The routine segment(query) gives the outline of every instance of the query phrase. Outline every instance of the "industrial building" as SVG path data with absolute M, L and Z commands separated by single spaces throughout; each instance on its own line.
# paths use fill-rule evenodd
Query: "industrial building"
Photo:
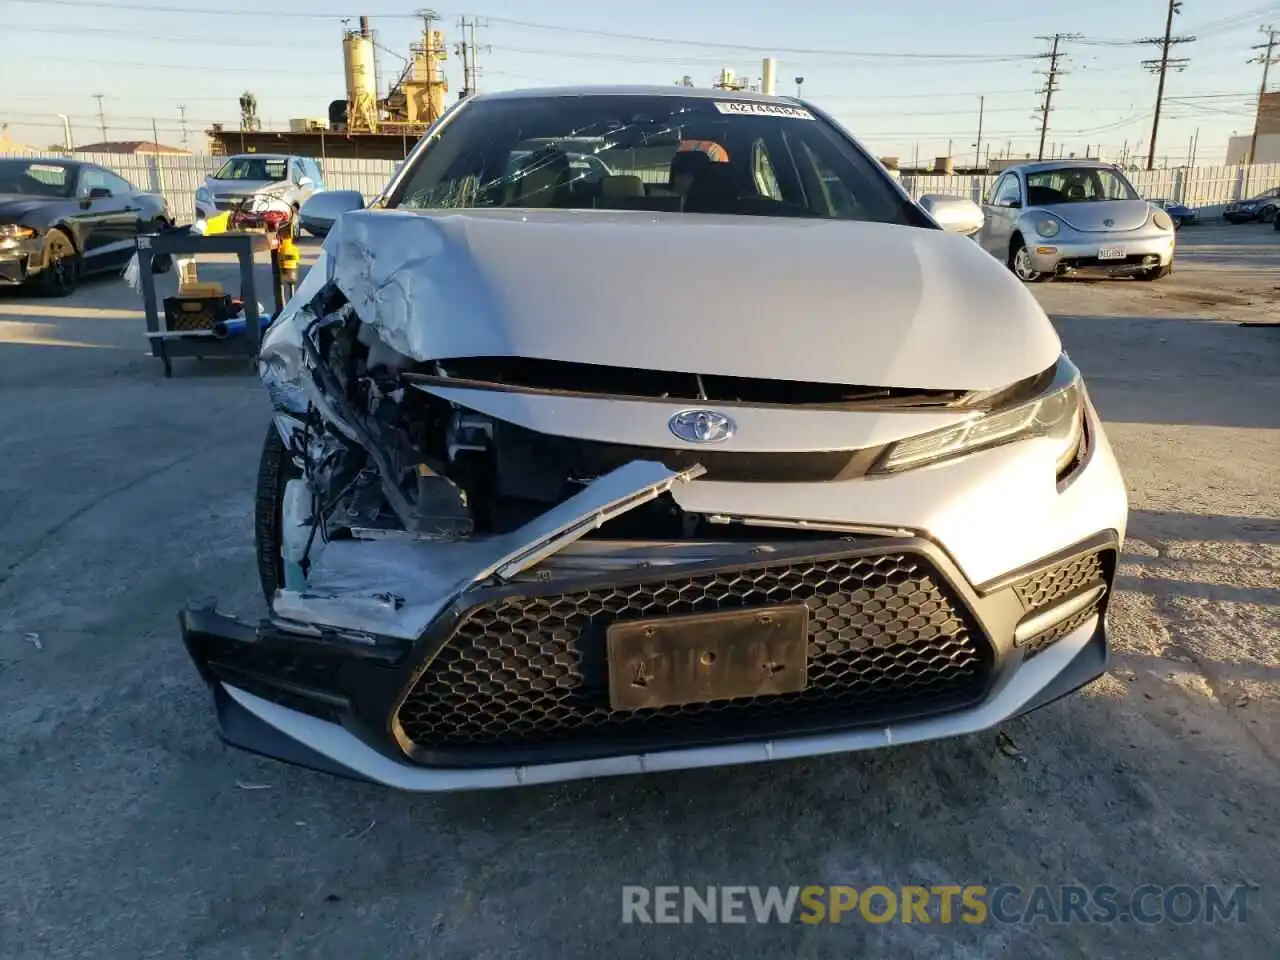
M 421 38 L 410 46 L 410 55 L 383 96 L 378 53 L 381 48 L 367 16 L 361 16 L 356 29 L 344 29 L 341 40 L 346 97 L 330 103 L 327 118 L 292 118 L 287 130 L 262 130 L 257 118 L 256 99 L 248 92 L 241 99 L 241 120 L 238 130 L 215 124 L 208 132 L 215 153 L 266 152 L 372 159 L 402 159 L 425 131 L 445 110 L 449 87 L 442 68 L 448 54 L 443 30 L 434 29 L 435 17 L 424 14 Z

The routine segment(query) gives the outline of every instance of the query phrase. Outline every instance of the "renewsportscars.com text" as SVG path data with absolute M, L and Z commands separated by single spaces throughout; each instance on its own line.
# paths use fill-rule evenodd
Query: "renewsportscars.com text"
M 847 922 L 933 924 L 1020 924 L 1205 923 L 1246 922 L 1248 888 L 1180 885 L 1166 887 L 1148 884 L 1126 889 L 1105 885 L 1090 887 L 1076 885 L 1023 887 L 1012 885 L 869 886 L 865 887 L 812 885 L 781 887 L 734 886 L 692 887 L 668 886 L 626 886 L 622 888 L 622 922 L 628 924 L 689 924 L 698 923 L 815 924 Z

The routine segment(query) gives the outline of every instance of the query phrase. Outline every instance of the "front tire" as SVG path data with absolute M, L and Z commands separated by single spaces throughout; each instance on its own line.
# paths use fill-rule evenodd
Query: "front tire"
M 1172 264 L 1162 266 L 1138 273 L 1137 278 L 1144 281 L 1157 281 L 1170 275 L 1172 271 Z
M 49 230 L 41 255 L 41 269 L 35 280 L 35 288 L 42 295 L 52 297 L 65 297 L 73 293 L 77 287 L 82 269 L 82 261 L 70 236 L 61 229 L 55 228 Z
M 1021 237 L 1015 237 L 1011 245 L 1008 265 L 1012 272 L 1024 283 L 1042 282 L 1047 279 L 1049 275 L 1037 271 L 1033 268 L 1029 250 Z
M 301 473 L 274 424 L 270 424 L 262 447 L 255 496 L 255 542 L 260 582 L 264 597 L 270 607 L 276 590 L 284 585 L 284 566 L 282 554 L 282 505 L 285 487 L 289 480 L 301 477 Z

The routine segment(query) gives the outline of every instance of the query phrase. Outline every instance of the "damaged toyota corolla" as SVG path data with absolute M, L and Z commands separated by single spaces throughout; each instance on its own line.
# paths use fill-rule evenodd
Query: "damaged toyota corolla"
M 916 205 L 866 151 L 819 109 L 796 99 L 676 87 L 551 90 L 478 95 L 453 106 L 369 207 L 338 216 L 316 263 L 265 337 L 259 367 L 276 410 L 263 450 L 257 492 L 257 554 L 270 616 L 251 624 L 202 608 L 181 613 L 183 639 L 214 696 L 222 736 L 232 744 L 292 762 L 413 791 L 464 789 L 828 754 L 971 733 L 1039 707 L 1096 679 L 1107 663 L 1106 614 L 1128 510 L 1121 475 L 1083 383 L 1042 309 L 1019 282 L 970 240 L 944 229 L 946 204 Z

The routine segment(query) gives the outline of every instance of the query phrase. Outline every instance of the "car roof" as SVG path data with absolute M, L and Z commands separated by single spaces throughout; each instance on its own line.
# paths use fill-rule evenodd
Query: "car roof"
M 739 101 L 800 105 L 804 102 L 794 97 L 778 96 L 749 91 L 736 91 L 713 88 L 699 88 L 676 85 L 584 85 L 519 89 L 480 93 L 470 97 L 469 101 L 527 99 L 591 96 L 676 97 L 715 100 L 731 99 Z
M 268 153 L 242 153 L 225 157 L 226 161 L 245 159 L 284 160 L 293 159 L 295 155 Z
M 58 157 L 29 157 L 5 155 L 0 155 L 0 162 L 6 161 L 45 165 L 56 165 L 71 168 L 76 168 L 86 166 L 101 166 L 88 161 Z
M 1009 167 L 1005 171 L 1019 171 L 1024 173 L 1033 173 L 1048 170 L 1055 170 L 1071 167 L 1101 169 L 1118 169 L 1115 164 L 1093 159 L 1088 160 L 1076 159 L 1062 159 L 1056 160 L 1033 161 Z

